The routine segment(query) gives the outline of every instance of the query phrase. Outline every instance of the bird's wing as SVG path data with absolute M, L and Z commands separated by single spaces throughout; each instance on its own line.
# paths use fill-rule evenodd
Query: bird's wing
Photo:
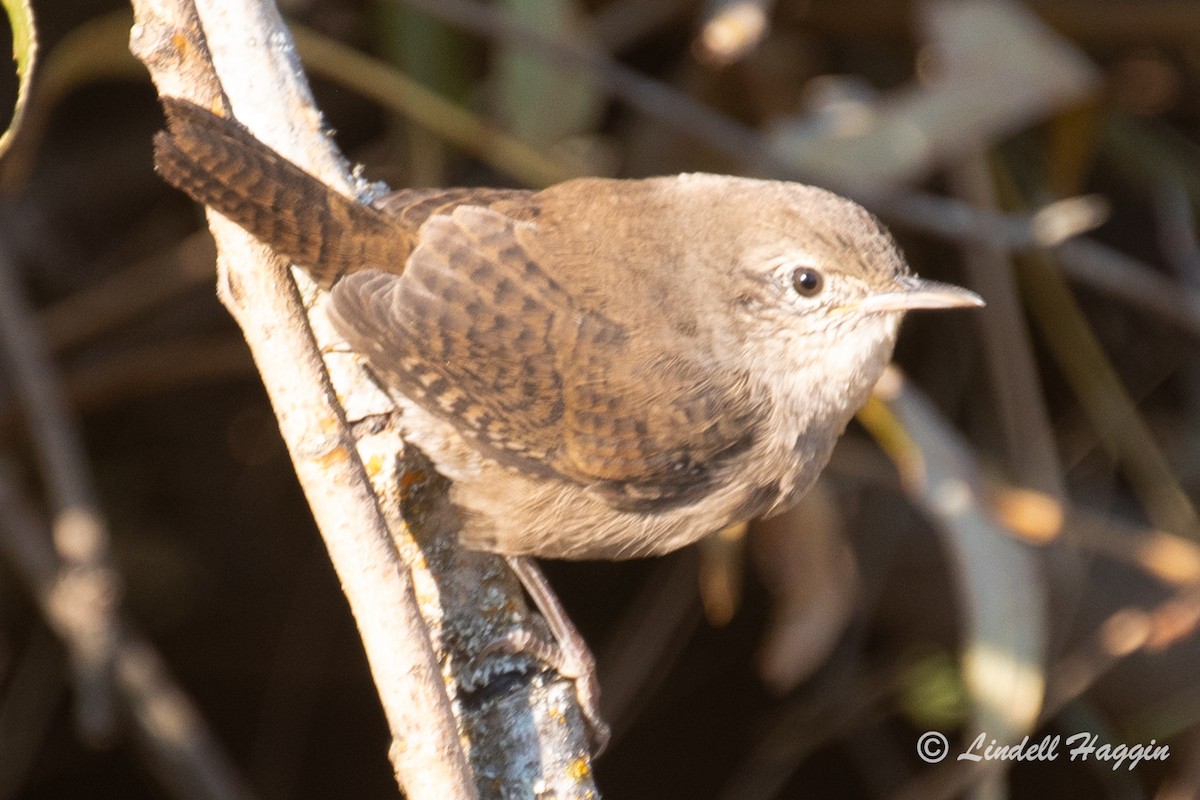
M 388 385 L 452 424 L 462 436 L 490 458 L 532 474 L 566 479 L 592 488 L 616 508 L 655 508 L 684 501 L 703 491 L 732 455 L 747 448 L 758 412 L 742 385 L 721 385 L 703 366 L 672 355 L 634 357 L 637 346 L 623 326 L 582 307 L 545 271 L 523 243 L 536 239 L 535 225 L 482 207 L 460 206 L 449 213 L 427 219 L 403 276 L 368 270 L 348 276 L 333 288 L 330 314 L 337 329 Z
M 534 192 L 528 190 L 491 188 L 445 187 L 415 188 L 402 189 L 386 194 L 374 201 L 372 205 L 400 223 L 407 230 L 416 231 L 430 218 L 436 215 L 448 215 L 457 207 L 466 205 L 489 208 L 499 204 L 516 209 L 537 207 L 529 202 Z

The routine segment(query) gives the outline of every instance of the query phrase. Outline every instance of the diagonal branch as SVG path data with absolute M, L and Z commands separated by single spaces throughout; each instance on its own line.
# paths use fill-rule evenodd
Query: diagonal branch
M 475 660 L 489 645 L 513 630 L 538 625 L 525 606 L 518 583 L 498 556 L 466 552 L 457 546 L 458 519 L 433 471 L 404 451 L 391 401 L 378 390 L 331 330 L 319 305 L 324 296 L 305 281 L 305 305 L 283 267 L 256 242 L 219 215 L 209 213 L 220 254 L 218 286 L 222 299 L 243 329 L 273 405 L 299 477 L 354 612 L 393 737 L 392 758 L 401 786 L 410 798 L 474 797 L 477 780 L 480 794 L 524 796 L 541 789 L 561 797 L 597 796 L 588 761 L 587 733 L 572 685 L 524 655 Z M 344 194 L 363 197 L 379 190 L 352 178 L 342 157 L 320 133 L 320 120 L 299 71 L 290 38 L 276 11 L 252 0 L 235 3 L 210 0 L 139 0 L 132 47 L 150 68 L 160 93 L 231 112 L 266 145 Z M 463 745 L 469 746 L 470 767 L 464 758 Z
M 84 738 L 98 744 L 112 739 L 117 722 L 113 700 L 114 660 L 117 635 L 115 617 L 120 595 L 119 583 L 109 561 L 109 535 L 107 525 L 97 505 L 80 435 L 45 344 L 4 247 L 0 247 L 0 351 L 5 355 L 36 450 L 53 509 L 52 541 L 61 562 L 44 601 L 48 620 L 66 643 L 75 677 L 77 720 Z
M 282 433 L 357 620 L 393 738 L 392 759 L 400 783 L 410 798 L 474 797 L 474 789 L 442 682 L 440 667 L 427 639 L 407 569 L 397 554 L 314 343 L 298 293 L 279 260 L 235 226 L 214 215 L 210 225 L 221 252 L 223 297 L 244 331 L 277 413 Z M 224 89 L 209 58 L 207 42 L 195 7 L 187 0 L 134 3 L 136 20 L 131 47 L 148 66 L 160 91 L 212 107 L 225 107 Z M 345 167 L 317 128 L 318 117 L 287 48 L 248 48 L 268 62 L 256 70 L 228 70 L 243 77 L 238 108 L 257 102 L 264 116 L 274 116 L 273 139 L 293 139 L 289 155 L 316 172 L 346 175 Z M 275 11 L 233 4 L 214 13 L 216 26 L 233 25 L 234 10 L 274 16 L 274 27 L 282 28 Z M 238 29 L 240 36 L 271 42 L 269 21 L 260 19 Z M 262 124 L 248 112 L 248 124 Z
M 187 695 L 182 691 L 153 647 L 126 619 L 114 619 L 112 626 L 112 642 L 114 694 L 153 770 L 175 796 L 201 800 L 253 800 L 251 792 Z M 49 527 L 21 490 L 11 464 L 0 457 L 0 553 L 27 587 L 49 622 L 63 634 L 57 622 L 56 599 L 63 563 L 50 544 Z M 70 648 L 70 631 L 63 636 Z

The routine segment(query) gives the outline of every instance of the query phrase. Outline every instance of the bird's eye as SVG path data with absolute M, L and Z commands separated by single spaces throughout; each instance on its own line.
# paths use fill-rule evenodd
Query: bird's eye
M 804 297 L 814 297 L 820 293 L 824 286 L 824 279 L 822 274 L 813 267 L 805 266 L 796 269 L 792 274 L 792 285 L 795 292 Z

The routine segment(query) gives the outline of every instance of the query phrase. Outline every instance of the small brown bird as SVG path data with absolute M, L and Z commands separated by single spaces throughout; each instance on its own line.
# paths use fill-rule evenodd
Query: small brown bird
M 402 405 L 406 434 L 452 482 L 451 500 L 463 510 L 463 544 L 505 555 L 577 559 L 619 559 L 667 553 L 733 523 L 786 510 L 812 485 L 851 416 L 864 402 L 891 355 L 904 311 L 983 304 L 971 291 L 912 277 L 892 238 L 864 208 L 826 191 L 793 183 L 701 174 L 633 180 L 576 179 L 539 191 L 480 189 L 405 190 L 366 206 L 335 192 L 258 141 L 240 125 L 184 101 L 164 98 L 169 129 L 156 137 L 156 165 L 166 180 L 239 224 L 331 292 L 331 321 Z

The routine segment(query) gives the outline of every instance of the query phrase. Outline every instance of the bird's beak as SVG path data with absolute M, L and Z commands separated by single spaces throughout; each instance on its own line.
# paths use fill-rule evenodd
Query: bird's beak
M 977 307 L 985 305 L 984 300 L 974 292 L 949 284 L 921 279 L 915 276 L 903 276 L 896 279 L 897 286 L 895 290 L 872 294 L 857 304 L 856 310 L 865 313 L 904 311 L 919 309 L 937 309 L 963 307 Z

